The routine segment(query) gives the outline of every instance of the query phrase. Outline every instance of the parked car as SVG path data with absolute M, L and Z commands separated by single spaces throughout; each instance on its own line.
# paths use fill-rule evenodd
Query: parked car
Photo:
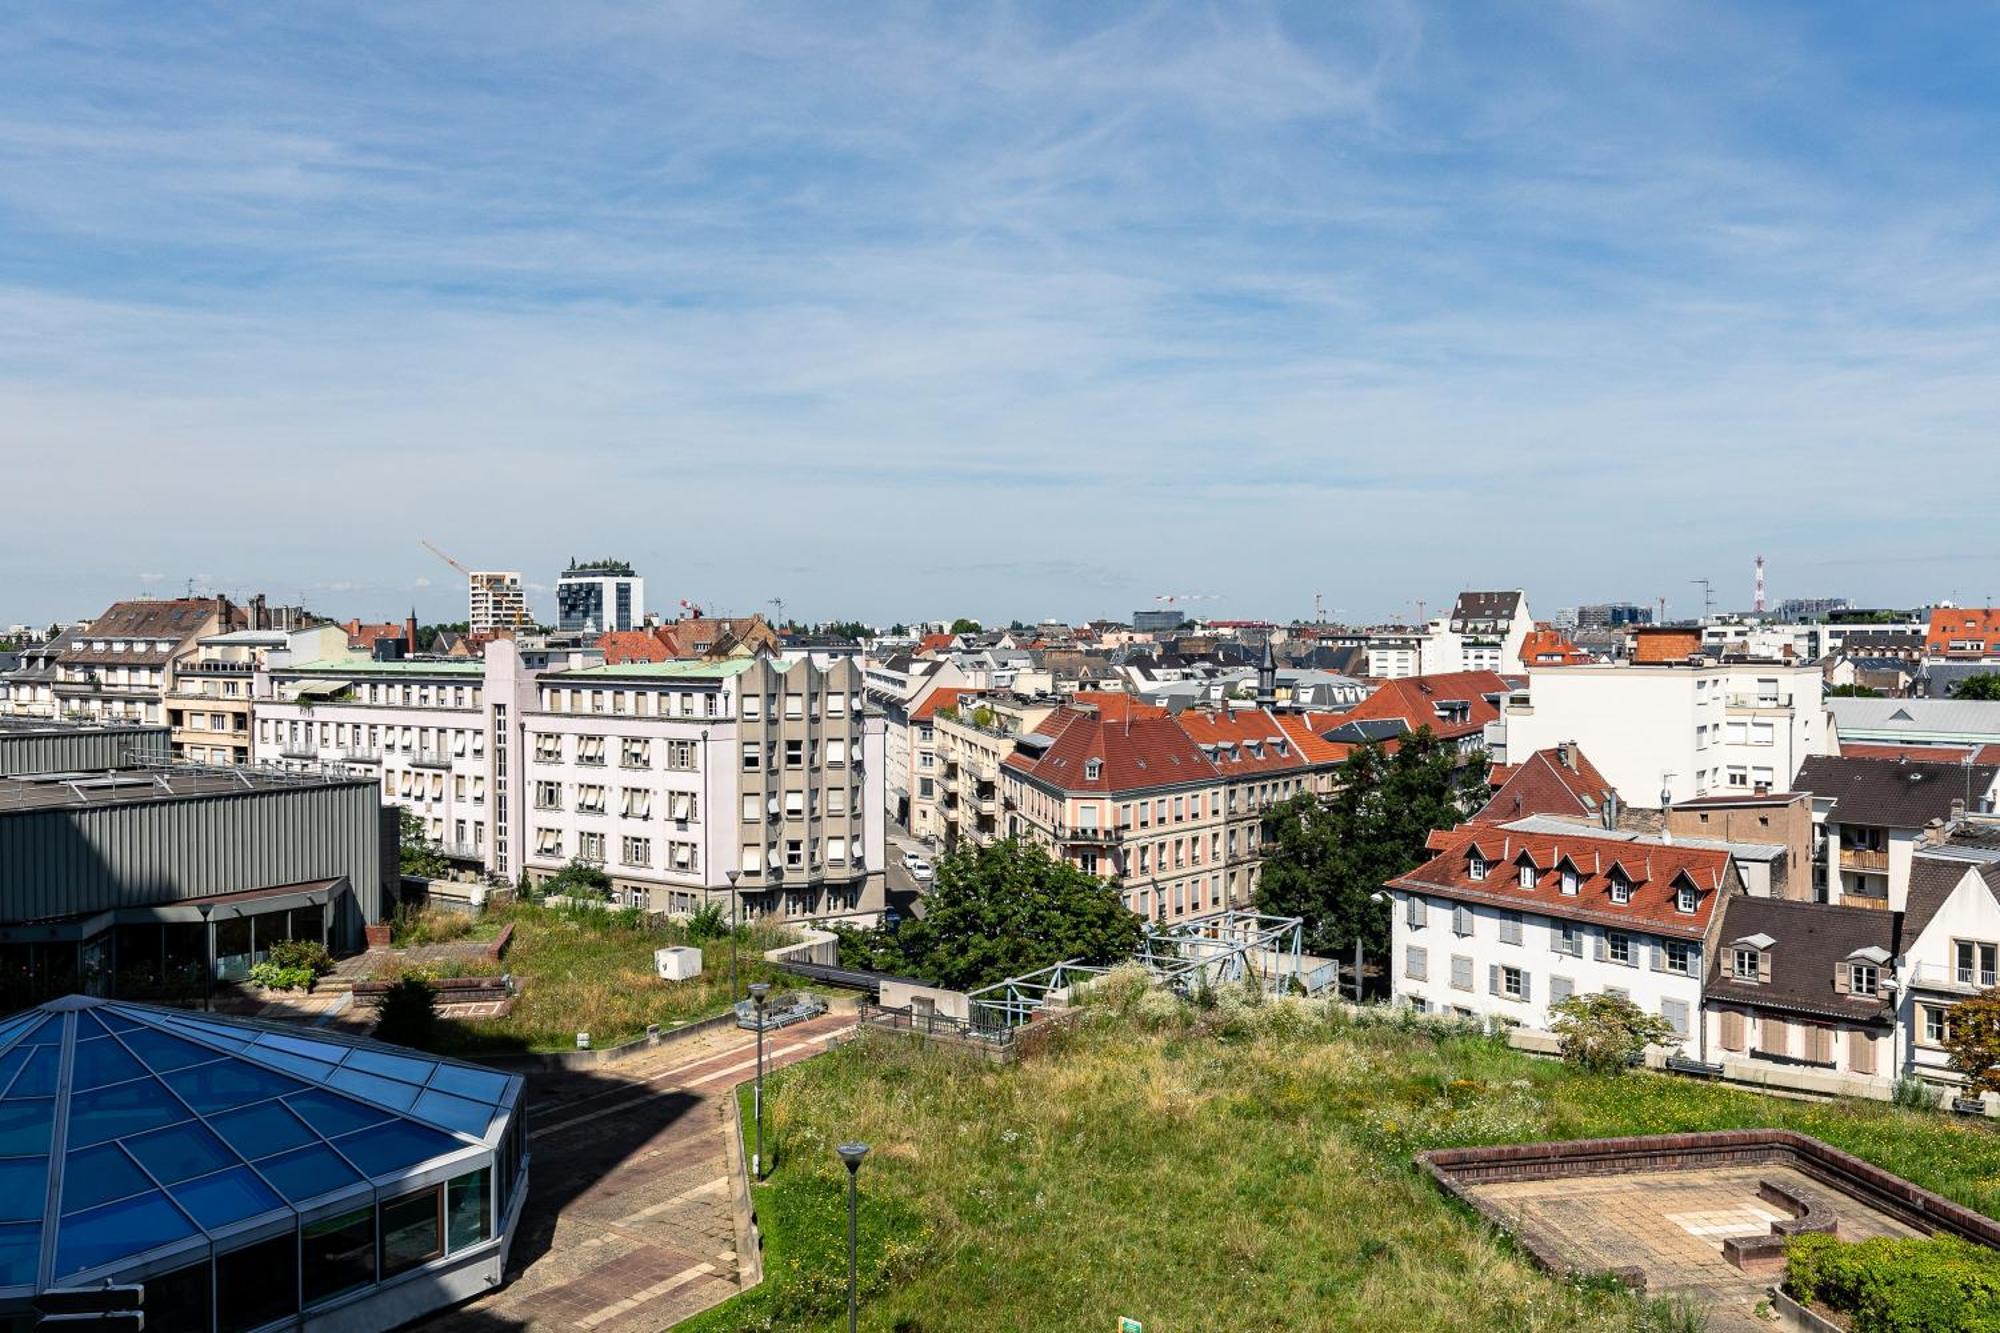
M 913 878 L 921 883 L 931 880 L 933 876 L 933 867 L 929 861 L 920 857 L 906 858 L 906 867 Z

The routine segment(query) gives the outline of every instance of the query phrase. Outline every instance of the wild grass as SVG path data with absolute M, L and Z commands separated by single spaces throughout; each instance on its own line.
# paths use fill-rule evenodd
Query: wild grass
M 509 923 L 516 928 L 504 960 L 483 970 L 508 972 L 515 978 L 517 995 L 506 1018 L 448 1023 L 441 1038 L 454 1053 L 574 1050 L 576 1033 L 586 1031 L 599 1049 L 641 1035 L 649 1024 L 674 1025 L 720 1013 L 730 1005 L 728 936 L 705 943 L 703 976 L 687 981 L 663 981 L 655 973 L 654 950 L 690 944 L 686 927 L 638 911 L 518 901 L 486 913 L 495 930 Z M 739 985 L 766 979 L 782 990 L 798 983 L 763 961 L 763 952 L 794 938 L 784 928 L 750 927 L 738 939 Z
M 1561 1282 L 1532 1267 L 1509 1242 L 1445 1199 L 1410 1158 L 1428 1146 L 1784 1124 L 1827 1140 L 1991 1214 L 2000 1211 L 2000 1137 L 1976 1127 L 1878 1104 L 1817 1104 L 1774 1099 L 1662 1075 L 1588 1076 L 1514 1052 L 1485 1034 L 1448 1024 L 1353 1020 L 1319 1003 L 1219 997 L 1210 1009 L 1167 1008 L 1112 981 L 1080 1025 L 1038 1058 L 999 1068 L 912 1039 L 868 1038 L 778 1074 L 767 1109 L 766 1138 L 777 1166 L 757 1205 L 767 1236 L 767 1283 L 688 1326 L 698 1330 L 841 1327 L 845 1215 L 828 1209 L 845 1180 L 832 1146 L 853 1137 L 874 1145 L 862 1172 L 864 1327 L 901 1333 L 1110 1328 L 1125 1314 L 1154 1330 L 1685 1330 L 1703 1322 L 1685 1307 L 1636 1301 L 1604 1282 Z

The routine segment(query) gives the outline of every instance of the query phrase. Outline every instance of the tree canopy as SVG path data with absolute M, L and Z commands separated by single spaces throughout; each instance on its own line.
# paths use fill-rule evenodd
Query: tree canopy
M 2000 673 L 1982 672 L 1967 676 L 1952 689 L 1951 697 L 1955 699 L 1979 701 L 2000 701 Z
M 978 620 L 961 617 L 952 622 L 949 632 L 954 635 L 970 633 L 976 634 L 982 632 L 982 625 Z
M 1830 698 L 1869 698 L 1880 697 L 1881 691 L 1856 683 L 1833 686 L 1826 691 L 1826 696 Z
M 1966 1077 L 1966 1096 L 1975 1097 L 1986 1091 L 2000 1092 L 2000 988 L 1994 988 L 1959 1002 L 1949 1010 L 1943 1042 L 1948 1054 L 1951 1068 Z
M 1463 764 L 1456 747 L 1425 728 L 1403 738 L 1393 756 L 1374 744 L 1358 748 L 1336 771 L 1334 793 L 1324 801 L 1308 792 L 1271 808 L 1263 819 L 1265 858 L 1256 899 L 1263 912 L 1305 918 L 1307 949 L 1328 956 L 1351 949 L 1358 933 L 1365 949 L 1379 954 L 1389 946 L 1389 914 L 1368 899 L 1389 881 L 1424 862 L 1429 832 L 1454 826 L 1486 799 L 1484 755 Z
M 971 989 L 1069 960 L 1111 965 L 1131 957 L 1138 945 L 1143 925 L 1114 886 L 1054 858 L 1036 844 L 1006 840 L 947 853 L 937 864 L 934 884 L 924 901 L 925 916 L 905 922 L 897 933 L 873 932 L 857 951 L 885 970 L 899 970 L 953 989 Z

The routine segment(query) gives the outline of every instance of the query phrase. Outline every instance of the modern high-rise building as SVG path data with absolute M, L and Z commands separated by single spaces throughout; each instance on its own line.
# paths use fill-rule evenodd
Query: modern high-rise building
M 602 560 L 580 564 L 573 560 L 557 581 L 558 630 L 565 633 L 623 631 L 640 628 L 644 621 L 644 581 L 626 561 Z
M 1583 605 L 1577 609 L 1576 625 L 1583 628 L 1613 628 L 1654 623 L 1654 611 L 1650 608 L 1627 602 Z
M 469 628 L 472 633 L 490 633 L 496 630 L 515 630 L 531 623 L 526 607 L 521 575 L 516 571 L 473 571 L 468 574 L 469 592 Z

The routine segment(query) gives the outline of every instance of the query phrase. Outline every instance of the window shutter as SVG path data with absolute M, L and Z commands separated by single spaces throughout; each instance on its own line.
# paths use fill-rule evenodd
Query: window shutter
M 1500 970 L 1498 964 L 1489 964 L 1489 993 L 1496 995 L 1500 994 Z
M 1666 946 L 1665 940 L 1654 940 L 1650 950 L 1652 971 L 1665 971 Z
M 1784 1056 L 1789 1054 L 1789 1027 L 1783 1020 L 1760 1015 L 1758 1049 L 1763 1053 Z
M 1849 1062 L 1852 1072 L 1859 1074 L 1872 1075 L 1876 1072 L 1875 1051 L 1875 1043 L 1873 1037 L 1865 1031 L 1855 1030 L 1849 1033 Z
M 1850 968 L 1845 962 L 1836 965 L 1834 980 L 1835 993 L 1845 995 L 1851 993 L 1850 980 Z
M 1521 975 L 1521 993 L 1520 997 L 1523 1002 L 1532 1002 L 1532 977 L 1524 968 Z
M 1769 983 L 1771 979 L 1771 955 L 1769 949 L 1758 951 L 1758 964 L 1759 982 L 1764 983 Z
M 1808 1058 L 1817 1063 L 1830 1063 L 1832 1059 L 1832 1029 L 1828 1025 L 1816 1023 L 1809 1026 Z
M 1686 1002 L 1668 999 L 1661 1002 L 1661 1016 L 1670 1023 L 1676 1035 L 1685 1038 L 1689 1033 L 1689 1008 Z
M 1596 962 L 1605 962 L 1608 957 L 1606 940 L 1603 935 L 1593 936 L 1593 956 Z
M 1744 1016 L 1740 1011 L 1724 1010 L 1720 1016 L 1720 1043 L 1725 1051 L 1742 1052 L 1744 1045 Z
M 1574 983 L 1571 979 L 1552 975 L 1549 998 L 1552 1005 L 1560 1002 L 1570 997 L 1574 992 Z

